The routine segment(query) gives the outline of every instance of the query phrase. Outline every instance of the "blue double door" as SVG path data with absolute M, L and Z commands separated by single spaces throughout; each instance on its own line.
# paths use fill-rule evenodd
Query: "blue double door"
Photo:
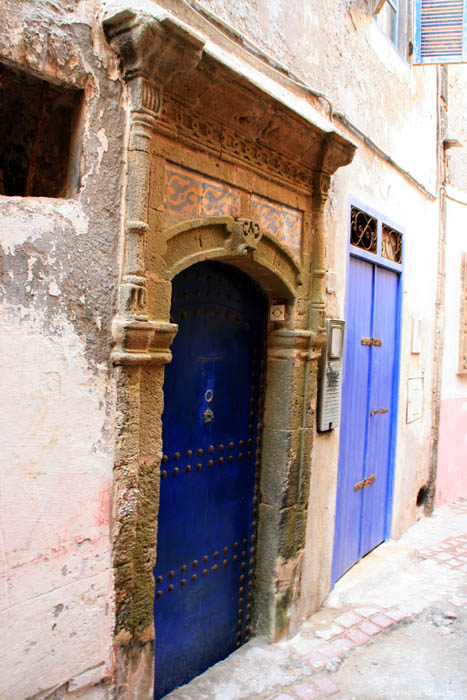
M 395 427 L 397 404 L 397 351 L 399 295 L 400 277 L 398 273 L 356 257 L 350 257 L 349 278 L 346 308 L 346 326 L 338 475 L 333 572 L 333 582 L 340 578 L 349 568 L 386 538 L 389 526 L 392 491 L 393 433 Z
M 155 699 L 161 698 L 228 655 L 251 636 L 252 592 L 256 546 L 259 465 L 261 446 L 262 403 L 264 363 L 264 341 L 267 306 L 266 299 L 251 279 L 233 267 L 205 261 L 190 268 L 174 279 L 171 315 L 179 329 L 172 346 L 173 360 L 166 368 L 164 390 L 163 434 L 157 555 L 155 571 Z

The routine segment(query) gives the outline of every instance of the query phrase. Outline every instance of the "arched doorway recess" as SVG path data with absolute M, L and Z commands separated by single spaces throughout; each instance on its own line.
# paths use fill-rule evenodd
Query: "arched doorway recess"
M 234 267 L 215 262 L 200 262 L 179 273 L 172 282 L 171 319 L 179 327 L 171 348 L 173 358 L 165 370 L 163 423 L 157 556 L 154 572 L 156 591 L 154 608 L 156 641 L 155 658 L 155 699 L 163 697 L 172 689 L 186 682 L 229 654 L 250 638 L 254 601 L 253 592 L 259 501 L 259 486 L 265 375 L 264 347 L 267 317 L 267 299 L 249 277 Z

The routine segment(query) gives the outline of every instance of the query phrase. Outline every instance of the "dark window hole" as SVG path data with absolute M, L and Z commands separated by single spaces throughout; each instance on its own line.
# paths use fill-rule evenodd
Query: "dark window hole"
M 77 137 L 82 91 L 53 84 L 37 78 L 25 72 L 0 63 L 0 107 L 2 116 L 0 120 L 0 194 L 11 196 L 28 196 L 61 197 L 70 196 L 77 191 L 79 183 Z
M 429 495 L 429 490 L 428 486 L 425 485 L 420 488 L 417 495 L 416 505 L 419 507 L 425 504 L 426 501 Z

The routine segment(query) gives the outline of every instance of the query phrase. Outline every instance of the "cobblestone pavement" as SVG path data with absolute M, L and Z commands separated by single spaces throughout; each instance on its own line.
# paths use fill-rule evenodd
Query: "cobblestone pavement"
M 398 541 L 385 543 L 363 560 L 339 581 L 323 607 L 303 624 L 298 635 L 293 639 L 275 644 L 255 639 L 190 683 L 169 695 L 170 700 L 317 700 L 325 697 L 334 700 L 372 700 L 379 697 L 389 700 L 400 698 L 449 698 L 453 700 L 467 700 L 467 500 L 440 507 L 432 518 L 423 518 Z

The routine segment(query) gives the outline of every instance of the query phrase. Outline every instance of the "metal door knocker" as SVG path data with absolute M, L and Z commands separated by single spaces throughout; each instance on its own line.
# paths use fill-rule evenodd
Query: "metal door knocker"
M 213 411 L 209 408 L 208 408 L 204 411 L 203 416 L 204 423 L 209 423 L 213 420 L 214 416 L 214 415 Z

